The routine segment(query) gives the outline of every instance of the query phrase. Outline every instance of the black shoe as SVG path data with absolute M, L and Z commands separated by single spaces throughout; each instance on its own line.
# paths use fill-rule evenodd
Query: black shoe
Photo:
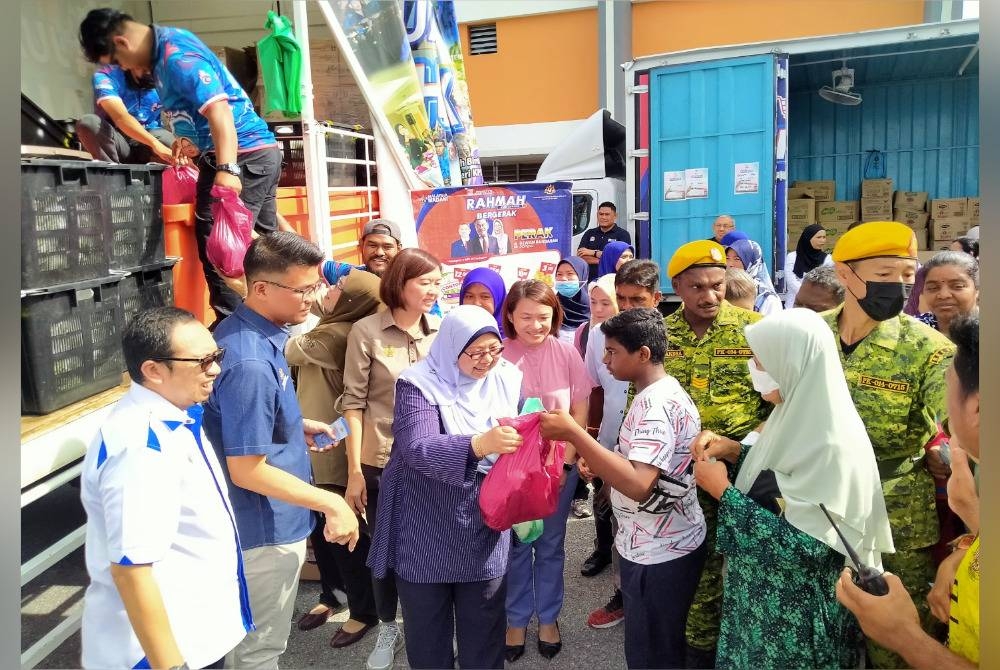
M 611 562 L 611 555 L 595 550 L 585 561 L 581 569 L 581 574 L 586 577 L 592 577 L 601 573 Z
M 540 655 L 547 659 L 552 659 L 560 652 L 562 647 L 561 636 L 561 630 L 560 632 L 560 641 L 554 643 L 542 641 L 539 637 L 538 644 L 538 650 Z M 558 622 L 556 622 L 557 631 L 559 629 Z
M 512 663 L 518 660 L 523 654 L 525 650 L 525 644 L 521 644 L 519 645 L 505 645 L 505 649 L 504 656 L 507 661 Z

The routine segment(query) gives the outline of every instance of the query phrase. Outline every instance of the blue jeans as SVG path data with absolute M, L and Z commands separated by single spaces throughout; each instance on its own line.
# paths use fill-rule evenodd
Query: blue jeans
M 539 624 L 552 624 L 557 621 L 563 604 L 564 592 L 563 576 L 565 557 L 565 540 L 567 519 L 579 475 L 575 467 L 571 472 L 567 472 L 556 512 L 543 520 L 544 526 L 542 535 L 530 544 L 526 545 L 514 540 L 509 562 L 506 605 L 508 625 L 513 628 L 524 628 L 535 614 Z

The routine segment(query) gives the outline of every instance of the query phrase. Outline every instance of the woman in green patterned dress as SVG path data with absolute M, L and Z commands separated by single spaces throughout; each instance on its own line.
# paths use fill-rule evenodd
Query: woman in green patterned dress
M 849 395 L 832 332 L 820 317 L 807 309 L 794 309 L 770 316 L 744 329 L 754 356 L 749 362 L 755 389 L 776 406 L 759 438 L 753 432 L 740 444 L 706 431 L 695 442 L 695 474 L 699 485 L 719 501 L 717 547 L 726 559 L 722 621 L 715 667 L 723 669 L 832 668 L 856 667 L 857 626 L 851 614 L 836 602 L 835 583 L 846 561 L 846 551 L 818 505 L 823 502 L 866 565 L 881 567 L 881 553 L 894 551 L 876 462 L 868 435 Z M 759 476 L 773 471 L 777 497 L 770 501 L 748 495 Z M 735 484 L 730 484 L 729 471 L 723 459 L 735 475 Z

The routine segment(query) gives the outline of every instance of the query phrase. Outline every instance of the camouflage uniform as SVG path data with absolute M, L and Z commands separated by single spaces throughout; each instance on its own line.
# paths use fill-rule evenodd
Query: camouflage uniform
M 945 374 L 956 349 L 946 337 L 909 316 L 901 315 L 880 323 L 848 357 L 838 348 L 852 398 L 871 440 L 879 469 L 896 552 L 882 557 L 885 569 L 899 576 L 912 597 L 927 632 L 936 628 L 925 599 L 936 573 L 930 548 L 939 540 L 939 524 L 935 503 L 935 484 L 925 466 L 924 446 L 937 433 L 937 422 L 945 416 Z M 869 642 L 869 655 L 876 668 L 907 667 L 902 658 Z M 839 343 L 838 319 L 843 306 L 823 314 Z
M 724 302 L 715 321 L 699 340 L 682 316 L 682 308 L 664 319 L 668 347 L 663 367 L 691 396 L 700 414 L 702 428 L 739 441 L 766 419 L 771 408 L 753 388 L 746 362 L 752 355 L 744 333 L 744 327 L 760 320 L 761 315 Z M 715 552 L 718 502 L 699 488 L 698 494 L 708 529 L 708 555 L 694 600 L 688 615 L 686 634 L 688 645 L 710 653 L 715 649 L 719 633 L 722 593 L 722 557 Z

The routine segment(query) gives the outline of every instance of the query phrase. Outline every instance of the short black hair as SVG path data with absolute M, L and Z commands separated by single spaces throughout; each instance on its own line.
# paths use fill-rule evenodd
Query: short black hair
M 85 58 L 90 62 L 97 63 L 101 57 L 110 55 L 113 51 L 112 38 L 123 33 L 125 22 L 135 20 L 129 15 L 113 8 L 99 8 L 91 10 L 80 24 L 79 33 L 79 41 L 84 53 Z
M 961 247 L 963 252 L 968 254 L 978 259 L 979 255 L 979 246 L 980 248 L 979 240 L 968 237 L 962 237 L 955 240 Z
M 829 265 L 821 265 L 809 271 L 803 275 L 802 283 L 809 282 L 824 289 L 829 292 L 838 304 L 844 301 L 846 292 L 845 288 L 838 278 L 834 267 Z
M 647 259 L 634 259 L 623 264 L 617 271 L 615 275 L 615 286 L 624 285 L 635 285 L 646 289 L 655 294 L 660 288 L 659 267 L 655 262 Z
M 180 325 L 197 320 L 189 311 L 170 306 L 149 309 L 138 312 L 125 327 L 122 337 L 122 348 L 127 370 L 133 381 L 140 384 L 146 381 L 140 369 L 145 361 L 173 356 L 172 339 L 175 328 Z M 171 362 L 164 362 L 169 366 Z
M 978 314 L 959 316 L 951 324 L 949 334 L 957 349 L 953 363 L 963 397 L 967 397 L 979 391 L 979 318 Z
M 613 338 L 618 342 L 630 353 L 634 353 L 644 346 L 650 349 L 651 357 L 651 362 L 657 365 L 662 365 L 667 350 L 666 333 L 663 317 L 657 309 L 649 308 L 637 308 L 624 311 L 610 318 L 599 326 L 607 339 Z
M 598 207 L 598 210 L 602 208 L 610 208 L 612 211 L 617 212 L 616 206 L 613 202 L 607 201 L 601 202 Z
M 266 273 L 282 274 L 294 266 L 317 266 L 326 258 L 318 246 L 296 233 L 289 231 L 278 231 L 259 236 L 250 245 L 244 258 L 244 270 L 247 278 L 253 280 Z

